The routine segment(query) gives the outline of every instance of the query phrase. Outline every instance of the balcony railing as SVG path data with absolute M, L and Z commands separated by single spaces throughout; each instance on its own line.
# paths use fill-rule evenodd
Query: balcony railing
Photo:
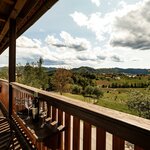
M 119 150 L 128 149 L 141 150 L 145 149 L 146 150 L 150 150 L 150 122 L 149 120 L 138 117 L 124 113 L 102 107 L 87 103 L 62 96 L 57 95 L 53 93 L 45 91 L 31 87 L 20 84 L 15 82 L 16 83 L 11 83 L 13 90 L 13 115 L 15 119 L 15 114 L 16 110 L 15 99 L 16 97 L 21 99 L 31 97 L 32 97 L 35 91 L 38 95 L 41 101 L 46 101 L 48 108 L 48 116 L 53 120 L 51 121 L 56 121 L 60 124 L 65 125 L 65 131 L 61 133 L 60 138 L 60 148 L 58 149 L 65 150 L 77 150 L 81 149 L 86 150 Z M 5 80 L 0 80 L 1 89 L 0 96 L 0 100 L 2 101 L 6 108 L 8 108 L 8 84 Z M 42 149 L 46 148 L 42 143 L 39 148 L 43 148 Z M 33 142 L 37 148 L 38 146 L 33 140 Z

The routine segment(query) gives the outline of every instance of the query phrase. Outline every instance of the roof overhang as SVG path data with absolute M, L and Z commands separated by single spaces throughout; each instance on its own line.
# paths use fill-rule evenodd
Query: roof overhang
M 55 4 L 58 0 L 0 0 L 0 55 L 9 45 L 9 23 L 10 19 L 12 19 L 16 20 L 16 38 L 20 36 L 23 33 L 38 20 L 41 16 Z

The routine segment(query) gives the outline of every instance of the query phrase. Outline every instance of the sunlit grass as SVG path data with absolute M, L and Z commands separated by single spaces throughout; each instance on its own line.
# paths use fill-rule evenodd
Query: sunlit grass
M 126 96 L 124 97 L 128 96 L 123 94 L 125 93 L 119 95 L 115 101 L 114 99 L 115 95 L 111 93 L 104 93 L 104 96 L 97 101 L 96 105 L 102 106 L 108 108 L 123 112 L 135 115 L 137 115 L 137 113 L 128 109 L 128 107 L 124 101 L 125 100 L 120 100 L 122 96 L 123 97 Z M 63 93 L 64 96 L 79 100 L 86 102 L 88 102 L 93 103 L 95 99 L 87 97 L 84 98 L 82 95 L 73 94 L 69 93 Z

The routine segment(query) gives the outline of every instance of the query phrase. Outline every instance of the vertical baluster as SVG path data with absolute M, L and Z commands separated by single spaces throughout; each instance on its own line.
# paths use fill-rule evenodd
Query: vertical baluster
M 23 96 L 23 100 L 24 100 L 22 105 L 24 110 L 25 108 L 26 110 L 25 103 L 26 97 L 26 93 L 23 92 L 22 94 Z
M 21 105 L 20 104 L 21 111 L 23 108 L 23 104 L 22 106 L 23 101 L 22 103 L 23 97 L 23 93 L 19 91 L 20 95 Z
M 46 146 L 45 147 L 43 142 L 41 142 L 41 150 L 45 150 Z
M 80 146 L 80 120 L 78 118 L 74 117 L 73 118 L 73 150 L 79 150 Z
M 55 121 L 56 119 L 56 108 L 52 106 L 52 121 Z
M 19 103 L 18 107 L 19 107 L 18 111 L 20 111 L 22 107 L 21 106 L 21 95 L 19 91 L 17 89 L 17 96 Z
M 42 150 L 41 147 L 41 145 L 42 147 L 41 142 L 37 142 L 36 145 L 36 146 L 38 150 Z
M 91 124 L 87 123 L 88 122 L 84 122 L 83 133 L 83 150 L 91 150 Z
M 106 131 L 104 129 L 100 128 L 97 127 L 96 130 L 96 150 L 105 150 L 106 148 Z
M 18 106 L 16 104 L 16 98 L 15 100 L 16 96 L 16 89 L 13 89 L 13 95 L 12 93 L 13 97 L 13 102 L 12 100 L 13 108 L 13 112 L 16 112 L 18 108 L 17 109 Z
M 62 112 L 59 108 L 58 113 L 58 123 L 59 125 L 63 125 L 63 110 Z M 60 133 L 60 140 L 59 138 L 60 142 L 59 140 L 60 146 L 60 150 L 63 150 L 63 133 Z
M 52 117 L 51 114 L 52 116 L 51 111 L 51 104 L 50 106 L 48 102 L 47 104 L 48 112 L 47 113 L 47 117 Z
M 124 148 L 125 143 L 123 139 L 115 135 L 113 135 L 113 150 L 123 150 Z
M 22 110 L 22 94 L 18 89 L 18 96 L 20 100 L 20 110 Z
M 134 146 L 134 150 L 144 150 L 144 149 L 136 145 Z
M 69 114 L 65 113 L 65 128 L 66 126 L 65 135 L 65 139 L 64 144 L 65 142 L 65 148 L 63 149 L 67 150 L 70 150 L 71 138 L 71 116 Z

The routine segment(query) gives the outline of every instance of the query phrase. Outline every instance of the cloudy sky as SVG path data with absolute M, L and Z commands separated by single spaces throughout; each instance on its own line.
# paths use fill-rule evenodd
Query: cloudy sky
M 77 0 L 60 0 L 46 14 L 27 31 L 17 39 L 17 63 L 25 64 L 27 62 L 37 61 L 41 56 L 44 60 L 44 65 L 50 67 L 61 67 L 70 68 L 84 66 L 88 66 L 96 68 L 108 68 L 112 67 L 131 68 L 150 68 L 150 20 L 150 0 Z M 7 65 L 8 59 L 8 53 L 6 50 L 0 57 L 0 65 Z

